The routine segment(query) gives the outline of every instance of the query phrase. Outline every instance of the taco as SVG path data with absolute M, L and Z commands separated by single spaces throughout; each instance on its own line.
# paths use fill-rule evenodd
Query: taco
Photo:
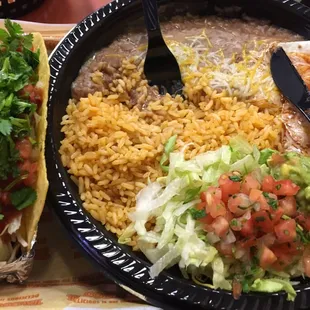
M 0 262 L 12 262 L 21 248 L 25 253 L 31 249 L 33 240 L 35 236 L 39 219 L 43 209 L 48 187 L 48 184 L 44 154 L 45 146 L 48 87 L 50 73 L 47 53 L 43 39 L 39 33 L 24 34 L 19 24 L 6 20 L 4 29 L 0 29 L 0 237 Z

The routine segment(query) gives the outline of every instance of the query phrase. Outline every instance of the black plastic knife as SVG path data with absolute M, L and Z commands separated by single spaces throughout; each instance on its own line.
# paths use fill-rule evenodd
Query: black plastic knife
M 276 85 L 282 93 L 285 98 L 289 101 L 296 106 L 299 111 L 304 115 L 310 123 L 310 115 L 306 111 L 310 109 L 310 94 L 308 89 L 301 77 L 285 52 L 281 46 L 272 54 L 270 65 L 271 73 L 274 81 Z

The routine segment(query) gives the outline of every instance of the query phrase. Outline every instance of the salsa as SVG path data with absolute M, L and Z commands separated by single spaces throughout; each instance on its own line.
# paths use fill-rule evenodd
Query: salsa
M 289 179 L 276 180 L 273 176 L 268 175 L 260 179 L 255 171 L 243 176 L 238 171 L 222 174 L 218 180 L 218 186 L 211 186 L 200 194 L 201 202 L 194 208 L 199 213 L 192 212 L 203 225 L 206 232 L 217 237 L 214 245 L 221 255 L 227 258 L 232 258 L 244 263 L 256 264 L 265 271 L 272 269 L 278 271 L 284 271 L 293 263 L 302 259 L 305 275 L 310 277 L 310 261 L 309 250 L 305 251 L 308 243 L 308 233 L 310 226 L 310 215 L 297 209 L 296 197 L 301 188 Z M 277 154 L 273 158 L 272 164 L 285 163 L 284 158 Z M 238 287 L 238 293 L 241 285 L 236 278 L 234 287 Z

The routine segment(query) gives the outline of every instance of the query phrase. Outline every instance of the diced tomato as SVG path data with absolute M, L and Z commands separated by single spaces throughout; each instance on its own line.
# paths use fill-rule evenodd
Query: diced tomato
M 284 180 L 276 181 L 274 185 L 273 193 L 277 195 L 278 196 L 293 196 L 297 194 L 300 188 L 299 186 L 298 186 L 290 180 L 288 179 Z
M 230 179 L 231 177 L 233 180 L 233 176 L 238 177 L 237 175 L 234 175 L 231 173 L 227 174 L 222 174 L 218 181 L 220 187 L 222 191 L 222 201 L 226 204 L 227 204 L 229 197 L 240 192 L 241 184 L 241 182 L 237 182 Z
M 288 266 L 293 263 L 296 258 L 296 255 L 301 253 L 301 251 L 296 251 L 296 247 L 291 243 L 283 243 L 285 244 L 275 245 L 270 249 L 273 251 L 277 258 L 277 262 L 271 267 L 278 271 L 282 271 L 283 270 Z
M 233 248 L 233 244 L 227 244 L 223 242 L 220 242 L 215 246 L 216 248 L 222 255 L 227 256 L 232 256 L 233 254 L 232 250 Z
M 200 210 L 204 210 L 206 207 L 206 202 L 201 202 L 197 204 L 196 209 Z
M 243 182 L 242 183 L 241 188 L 241 192 L 247 195 L 249 195 L 251 190 L 254 189 L 259 189 L 261 188 L 261 184 L 259 183 L 257 179 L 250 174 L 245 177 Z
M 256 238 L 254 237 L 247 237 L 239 241 L 240 246 L 244 248 L 249 248 L 256 245 Z
M 35 85 L 29 84 L 19 91 L 19 96 L 20 96 L 25 99 L 29 99 L 32 103 L 39 105 L 43 104 L 42 103 L 43 94 L 43 90 L 40 88 L 33 86 Z
M 294 217 L 295 216 L 297 211 L 296 206 L 296 200 L 294 196 L 288 196 L 283 199 L 280 199 L 279 201 L 279 205 L 283 210 L 285 215 L 292 217 Z
M 300 213 L 295 219 L 300 225 L 308 231 L 310 231 L 310 217 Z
M 24 88 L 19 91 L 19 96 L 24 99 L 28 99 L 30 97 L 31 91 L 32 93 L 34 89 L 34 85 L 30 84 L 29 84 L 25 86 L 24 87 Z
M 254 225 L 255 228 L 262 232 L 267 233 L 273 232 L 273 224 L 267 212 L 263 210 L 261 210 L 252 214 L 252 217 Z
M 293 263 L 294 259 L 294 257 L 292 255 L 288 254 L 283 254 L 282 256 L 278 257 L 277 256 L 277 261 L 273 264 L 271 268 L 277 271 L 282 271 L 287 267 Z
M 213 204 L 209 206 L 207 204 L 206 211 L 207 213 L 211 213 L 209 214 L 214 218 L 221 216 L 225 216 L 226 212 L 226 208 L 223 202 L 221 202 L 217 204 L 213 203 Z
M 228 231 L 229 227 L 229 222 L 222 216 L 220 216 L 216 218 L 211 225 L 216 235 L 220 237 L 224 237 Z
M 229 222 L 230 222 L 230 226 L 232 230 L 236 231 L 240 231 L 246 222 L 250 219 L 251 215 L 251 210 L 248 210 L 245 214 L 240 217 L 231 219 Z
M 284 210 L 280 207 L 279 207 L 275 210 L 271 209 L 270 211 L 270 215 L 273 223 L 274 225 L 278 223 L 281 219 L 281 218 L 284 214 Z
M 277 236 L 277 240 L 279 243 L 292 242 L 296 237 L 296 223 L 294 219 L 289 219 L 291 220 L 282 220 L 274 227 L 276 236 Z
M 207 203 L 206 204 L 206 213 L 210 214 L 213 218 L 215 218 L 219 216 L 222 216 L 226 214 L 226 208 L 224 204 L 221 200 L 222 194 L 221 189 L 216 187 L 209 187 L 207 191 L 203 192 L 200 196 L 202 201 Z
M 265 176 L 262 183 L 262 191 L 264 192 L 268 192 L 268 193 L 273 191 L 275 181 L 273 177 L 269 175 L 267 176 Z
M 215 219 L 210 216 L 212 215 L 206 214 L 208 215 L 198 220 L 203 224 L 203 229 L 208 232 L 213 232 L 213 229 L 211 225 L 213 222 L 214 220 Z
M 228 210 L 226 210 L 226 214 L 224 215 L 225 219 L 229 222 L 233 219 L 233 214 Z
M 33 163 L 28 160 L 23 161 L 25 162 L 19 164 L 19 168 L 22 173 L 26 173 L 28 174 L 27 178 L 24 179 L 23 182 L 26 186 L 34 186 L 37 180 L 37 170 L 38 166 L 37 163 Z
M 233 295 L 234 299 L 239 299 L 240 296 L 242 292 L 242 286 L 240 282 L 234 279 L 233 282 Z
M 304 248 L 303 244 L 302 244 L 299 242 L 294 241 L 294 242 L 278 244 L 274 245 L 271 249 L 275 254 L 278 258 L 279 257 L 283 254 L 297 255 L 303 253 Z
M 260 244 L 267 246 L 269 248 L 275 243 L 276 239 L 275 235 L 273 233 L 270 233 L 266 234 L 261 237 L 257 240 L 257 243 Z
M 242 193 L 238 193 L 240 194 L 235 194 L 229 198 L 228 203 L 228 207 L 231 212 L 236 216 L 240 216 L 247 212 L 249 208 L 252 204 L 248 196 Z
M 31 102 L 39 106 L 42 104 L 43 94 L 43 90 L 40 88 L 35 87 L 33 92 L 30 94 L 30 98 L 29 98 Z
M 32 151 L 32 145 L 28 138 L 27 138 L 20 140 L 16 141 L 15 146 L 16 148 L 19 152 L 22 159 L 29 159 L 31 155 Z
M 210 216 L 212 215 L 207 214 L 206 216 L 198 220 L 202 223 L 208 225 L 212 224 L 212 223 L 214 220 L 215 219 Z
M 276 255 L 267 247 L 265 246 L 263 246 L 260 251 L 260 258 L 259 262 L 260 266 L 264 269 L 266 269 L 272 265 L 277 259 Z
M 0 205 L 8 206 L 11 205 L 11 201 L 10 199 L 9 192 L 1 192 L 0 190 Z
M 308 277 L 310 277 L 310 256 L 304 256 L 303 258 L 303 262 L 304 274 Z
M 270 210 L 270 207 L 265 197 L 264 196 L 262 191 L 257 189 L 251 189 L 249 197 L 252 202 L 256 202 L 259 203 L 260 207 L 260 210 Z
M 253 236 L 254 232 L 254 225 L 253 220 L 251 217 L 249 220 L 244 223 L 243 224 L 241 230 L 240 229 L 240 234 L 245 237 Z
M 210 204 L 214 201 L 216 201 L 216 203 L 218 203 L 220 202 L 222 197 L 222 193 L 220 188 L 214 186 L 210 186 L 207 190 L 207 191 L 201 193 L 200 196 L 201 201 Z

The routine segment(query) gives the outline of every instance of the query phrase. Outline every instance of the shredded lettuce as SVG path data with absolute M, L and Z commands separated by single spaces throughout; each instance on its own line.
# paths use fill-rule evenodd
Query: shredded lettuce
M 287 300 L 292 301 L 294 300 L 296 296 L 296 292 L 288 279 L 282 279 L 275 278 L 271 279 L 256 279 L 250 288 L 252 291 L 263 292 L 267 292 L 272 293 L 277 292 L 283 290 L 287 292 L 288 296 Z

